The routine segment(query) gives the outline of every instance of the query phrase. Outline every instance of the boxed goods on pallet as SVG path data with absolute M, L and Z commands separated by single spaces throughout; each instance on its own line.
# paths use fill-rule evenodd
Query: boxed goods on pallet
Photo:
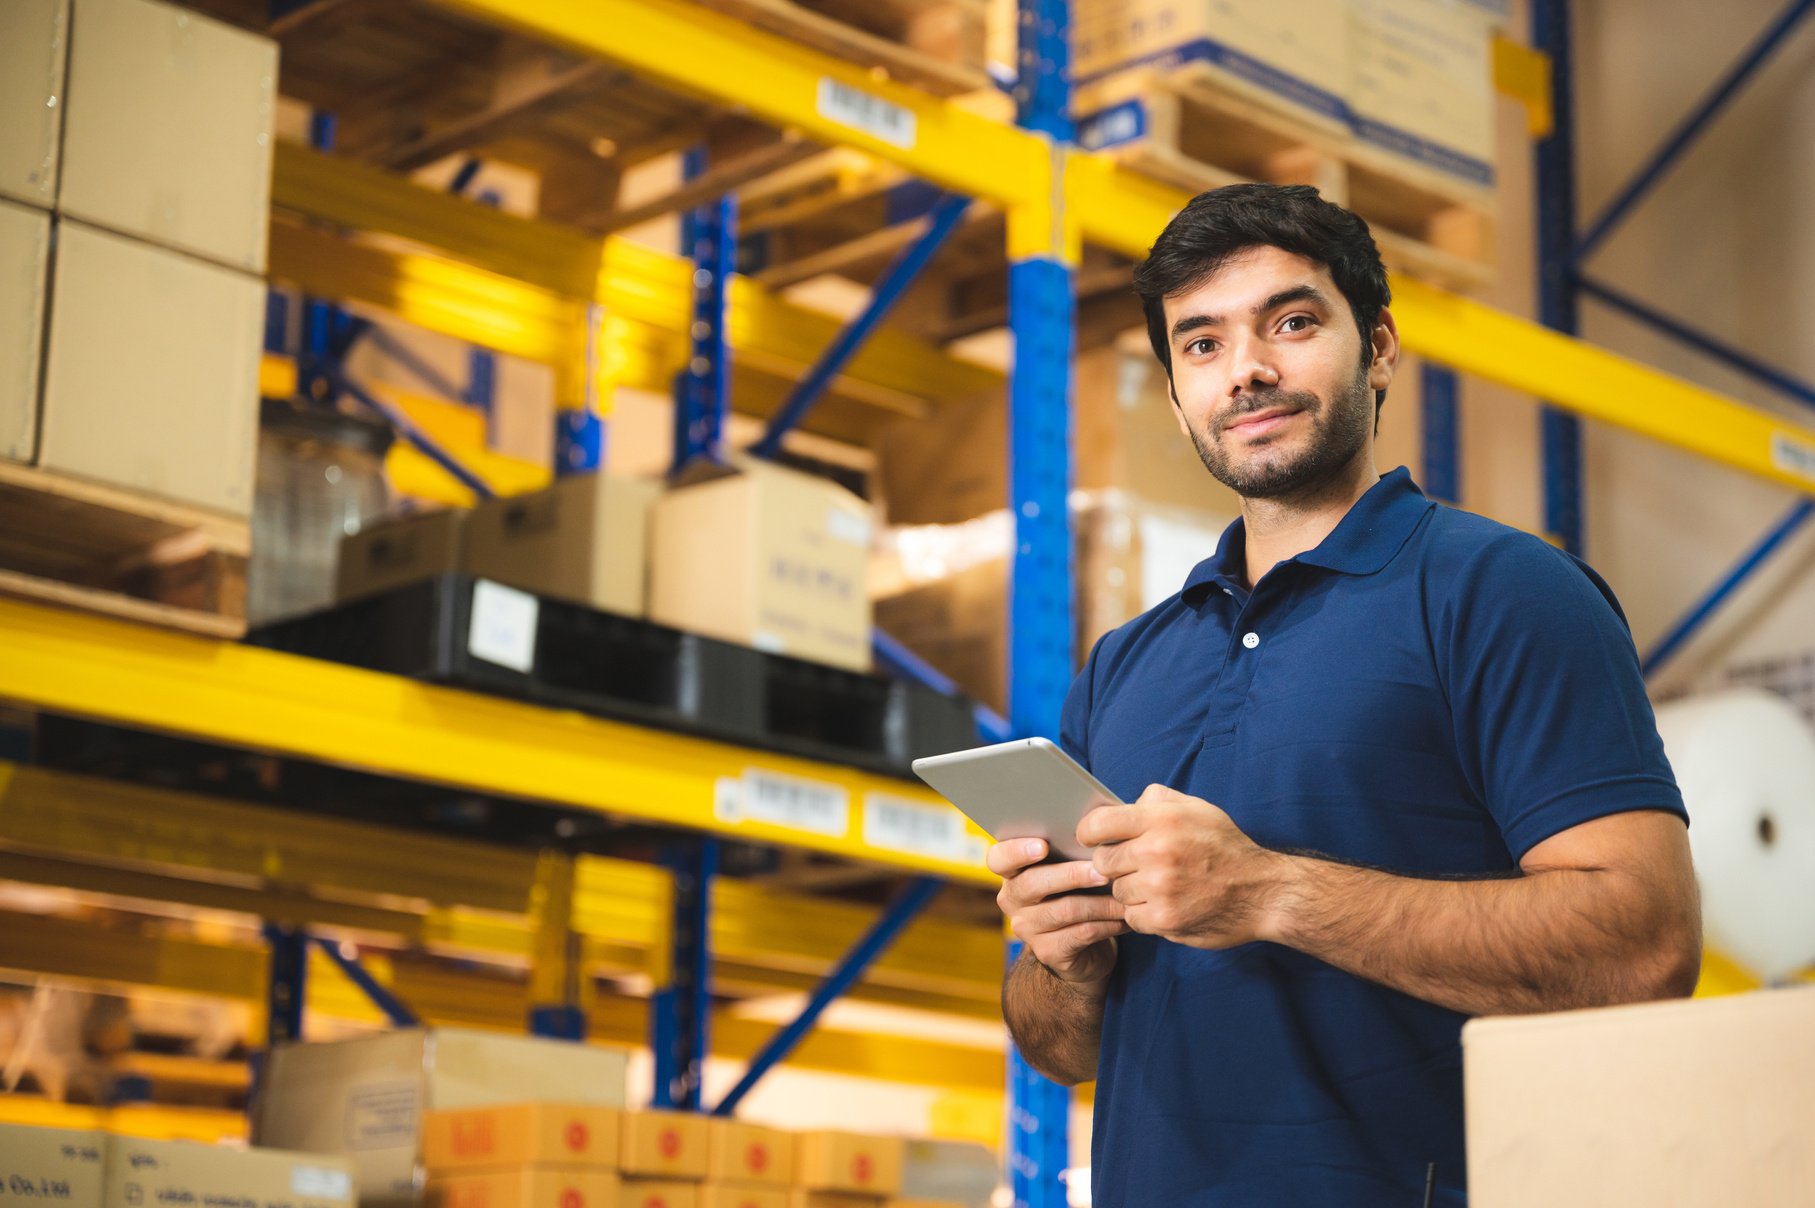
M 0 195 L 48 210 L 56 201 L 63 119 L 66 108 L 63 102 L 68 40 L 69 0 L 9 0 L 0 14 Z
M 862 671 L 870 667 L 870 604 L 865 580 L 871 529 L 869 505 L 845 488 L 822 478 L 751 459 L 730 473 L 670 489 L 653 507 L 649 617 L 658 623 L 792 657 Z
M 108 1141 L 103 1208 L 144 1208 L 149 1205 L 234 1205 L 238 1208 L 353 1208 L 355 1200 L 351 1166 L 346 1160 L 322 1155 L 262 1149 L 246 1150 L 181 1141 L 160 1141 L 114 1135 Z
M 539 595 L 574 601 L 626 616 L 644 616 L 649 514 L 661 491 L 658 482 L 617 475 L 591 474 L 564 477 L 544 491 L 481 502 L 467 520 L 466 569 L 471 573 Z
M 251 1116 L 254 1144 L 346 1155 L 352 1160 L 362 1205 L 407 1205 L 416 1203 L 425 1113 L 543 1099 L 620 1109 L 625 1103 L 626 1053 L 601 1047 L 445 1028 L 403 1030 L 372 1037 L 331 1043 L 281 1045 L 271 1053 Z
M 730 1184 L 784 1187 L 791 1183 L 793 1171 L 793 1136 L 783 1131 L 730 1118 L 713 1116 L 708 1119 L 708 1143 L 707 1176 L 709 1180 Z
M 0 1203 L 64 1204 L 82 1208 L 91 1208 L 102 1203 L 108 1135 L 101 1131 L 64 1129 L 0 1123 Z
M 885 1197 L 900 1190 L 905 1145 L 901 1138 L 851 1133 L 829 1130 L 802 1132 L 796 1138 L 794 1182 L 798 1188 L 814 1192 L 828 1192 L 877 1197 Z
M 1455 0 L 1351 0 L 1353 63 L 1351 105 L 1355 133 L 1365 142 L 1409 163 L 1485 189 L 1493 185 L 1496 116 L 1492 74 L 1492 17 L 1478 7 Z
M 702 1184 L 689 1181 L 664 1179 L 625 1178 L 620 1187 L 619 1208 L 700 1208 Z
M 277 44 L 179 6 L 149 0 L 110 0 L 73 6 L 59 209 L 85 221 L 253 274 L 265 272 L 277 66 Z
M 0 458 L 30 462 L 36 453 L 42 337 L 51 235 L 51 217 L 41 211 L 0 199 Z
M 341 539 L 336 566 L 335 597 L 344 601 L 373 595 L 463 569 L 466 563 L 467 512 L 459 509 L 444 509 L 385 519 L 362 527 Z
M 58 222 L 37 462 L 44 467 L 244 517 L 252 509 L 260 351 L 265 296 L 261 279 L 66 219 Z
M 623 1202 L 620 1179 L 612 1172 L 573 1167 L 530 1166 L 443 1174 L 430 1170 L 425 1185 L 425 1199 L 432 1208 L 617 1208 Z
M 789 1208 L 789 1192 L 786 1187 L 741 1183 L 708 1181 L 699 1185 L 698 1208 Z
M 1810 1121 L 1815 1119 L 1815 988 L 1797 987 L 1715 998 L 1470 1021 L 1462 1032 L 1469 1201 L 1477 1208 L 1571 1203 L 1620 1208 L 1673 1204 L 1737 1204 L 1786 1207 L 1807 1203 L 1815 1174 L 1815 1148 L 1810 1145 Z
M 1349 28 L 1345 0 L 1312 0 L 1286 7 L 1263 0 L 1078 0 L 1073 9 L 1072 32 L 1073 75 L 1079 86 L 1077 101 L 1080 114 L 1099 109 L 1118 78 L 1140 70 L 1170 71 L 1186 66 L 1207 74 L 1221 89 L 1338 134 L 1346 130 L 1350 67 Z
M 548 1165 L 616 1171 L 619 1165 L 623 1111 L 594 1104 L 529 1101 L 519 1103 L 426 1112 L 423 1120 L 422 1163 L 432 1171 L 446 1172 L 520 1165 Z
M 708 1120 L 697 1113 L 657 1110 L 625 1111 L 621 1118 L 622 1130 L 619 1153 L 619 1167 L 626 1177 L 694 1182 L 705 1179 L 708 1168 Z

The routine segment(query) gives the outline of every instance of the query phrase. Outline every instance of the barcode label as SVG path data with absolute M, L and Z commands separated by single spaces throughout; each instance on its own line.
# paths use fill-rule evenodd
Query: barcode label
M 863 840 L 875 848 L 963 864 L 982 864 L 987 842 L 966 830 L 962 816 L 954 809 L 881 794 L 866 794 L 864 801 Z
M 859 131 L 903 149 L 912 149 L 916 135 L 916 117 L 912 111 L 831 78 L 821 77 L 818 88 L 817 109 L 820 116 Z
M 721 821 L 729 823 L 753 821 L 840 838 L 849 833 L 849 794 L 840 786 L 751 769 L 738 780 L 723 779 L 718 783 L 714 810 Z
M 1815 448 L 1780 432 L 1772 435 L 1772 462 L 1778 469 L 1815 482 Z
M 538 624 L 539 602 L 535 596 L 486 580 L 474 583 L 467 650 L 474 657 L 527 674 L 533 669 Z

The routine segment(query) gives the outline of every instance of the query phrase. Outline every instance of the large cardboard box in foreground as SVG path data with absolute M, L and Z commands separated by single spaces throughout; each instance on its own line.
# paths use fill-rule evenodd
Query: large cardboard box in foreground
M 103 1208 L 154 1208 L 161 1205 L 233 1205 L 237 1208 L 353 1208 L 355 1202 L 351 1167 L 344 1159 L 313 1154 L 260 1149 L 246 1150 L 182 1141 L 160 1141 L 114 1135 L 108 1142 Z
M 467 518 L 466 569 L 471 573 L 538 595 L 559 598 L 635 618 L 644 614 L 649 513 L 661 490 L 657 482 L 617 475 L 589 474 L 564 477 L 542 491 L 481 502 Z
M 46 213 L 0 199 L 0 458 L 30 462 L 36 454 L 42 339 L 52 218 Z
M 7 0 L 0 8 L 0 194 L 48 210 L 56 202 L 63 116 L 66 110 L 64 84 L 68 44 L 69 0 Z
M 1712 1205 L 1781 1208 L 1808 1204 L 1815 1184 L 1815 987 L 1763 991 L 1736 996 L 1534 1016 L 1477 1019 L 1463 1029 L 1469 1197 L 1472 1208 L 1662 1208 Z
M 798 658 L 863 671 L 870 669 L 870 602 L 866 584 L 871 522 L 868 504 L 834 482 L 752 459 L 728 475 L 670 490 L 654 506 L 651 534 L 650 619 L 665 625 Z
M 258 278 L 63 219 L 58 225 L 38 461 L 49 468 L 237 515 L 249 515 L 253 500 L 260 351 L 266 289 Z
M 277 73 L 277 43 L 184 8 L 148 0 L 92 0 L 74 6 L 59 210 L 84 220 L 253 273 L 265 271 Z
M 1492 18 L 1480 9 L 1456 0 L 1351 0 L 1353 65 L 1351 101 L 1355 131 L 1363 140 L 1399 158 L 1484 190 L 1492 187 L 1494 175 L 1496 112 L 1492 60 Z
M 611 1107 L 624 1106 L 627 1054 L 609 1048 L 454 1029 L 413 1029 L 337 1043 L 285 1045 L 272 1052 L 252 1115 L 254 1144 L 346 1155 L 353 1161 L 362 1206 L 415 1203 L 424 1112 L 546 1099 Z
M 72 1208 L 92 1208 L 102 1202 L 108 1135 L 100 1131 L 62 1129 L 0 1123 L 0 1205 L 66 1205 Z

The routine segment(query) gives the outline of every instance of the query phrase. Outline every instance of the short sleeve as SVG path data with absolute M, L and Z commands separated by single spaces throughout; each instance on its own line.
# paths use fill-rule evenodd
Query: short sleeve
M 1496 822 L 1515 860 L 1546 838 L 1594 818 L 1638 809 L 1664 809 L 1688 818 L 1662 746 L 1628 628 L 1609 587 L 1584 564 L 1528 535 L 1509 532 L 1477 547 L 1442 587 L 1432 630 L 1465 773 Z

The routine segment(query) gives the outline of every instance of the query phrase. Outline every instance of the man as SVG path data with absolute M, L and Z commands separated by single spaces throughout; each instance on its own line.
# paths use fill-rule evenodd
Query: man
M 1211 474 L 1241 495 L 1242 514 L 1177 595 L 1101 639 L 1071 689 L 1062 718 L 1062 744 L 1129 806 L 1093 810 L 1077 828 L 1091 861 L 1039 865 L 1046 845 L 1023 839 L 993 846 L 988 863 L 1005 880 L 998 899 L 1026 948 L 1004 984 L 1004 1016 L 1028 1061 L 1063 1084 L 1097 1079 L 1092 1175 L 1097 1208 L 1214 1205 L 1416 1206 L 1434 1166 L 1438 1203 L 1462 1204 L 1465 1191 L 1459 1030 L 1467 1016 L 1596 1006 L 1690 993 L 1699 972 L 1700 923 L 1682 802 L 1663 754 L 1624 619 L 1607 585 L 1585 565 L 1526 534 L 1426 500 L 1402 468 L 1381 478 L 1373 463 L 1378 414 L 1400 353 L 1384 270 L 1365 223 L 1308 188 L 1240 185 L 1201 195 L 1173 219 L 1135 275 L 1155 353 L 1168 371 L 1177 421 Z

